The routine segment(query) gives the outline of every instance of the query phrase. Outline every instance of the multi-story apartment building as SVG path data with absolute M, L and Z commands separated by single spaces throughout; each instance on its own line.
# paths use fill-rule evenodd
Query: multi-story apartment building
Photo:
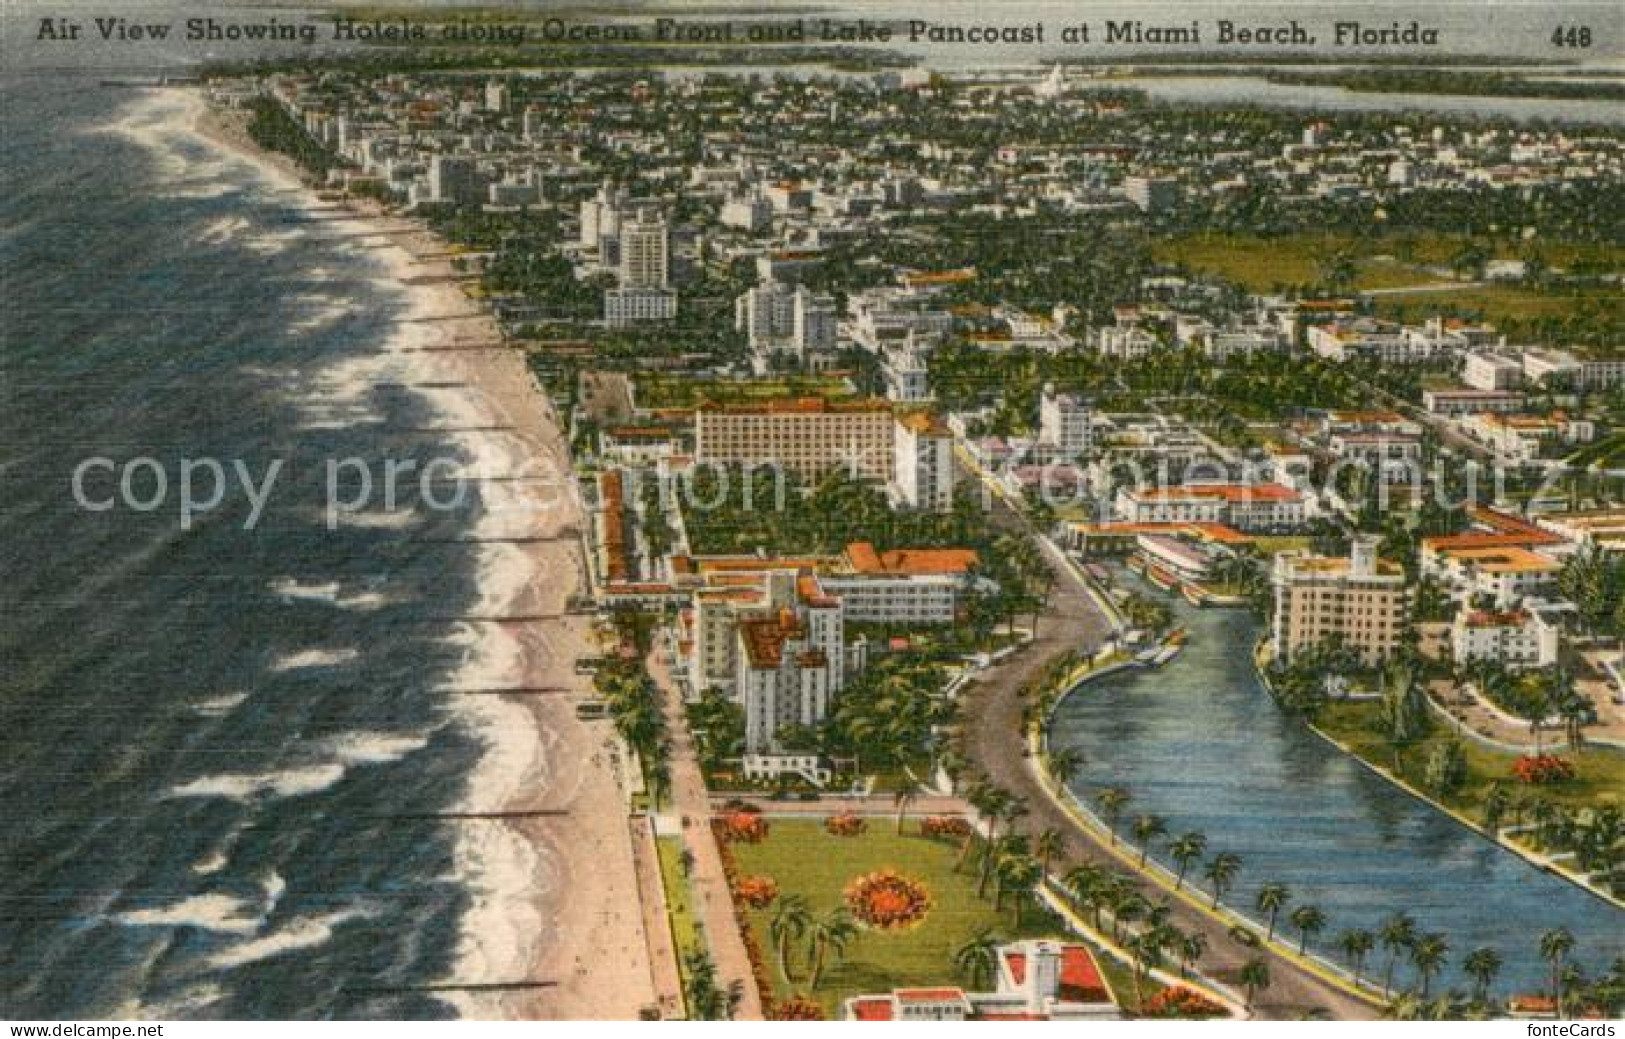
M 933 511 L 947 511 L 952 507 L 954 491 L 954 462 L 951 433 L 939 417 L 923 412 L 899 417 L 895 431 L 893 496 L 896 500 L 912 508 Z
M 1557 660 L 1560 637 L 1559 629 L 1528 610 L 1516 609 L 1503 612 L 1465 609 L 1458 612 L 1451 629 L 1452 658 L 1460 665 L 1485 660 L 1501 664 L 1512 671 L 1553 666 Z
M 1088 401 L 1074 394 L 1057 392 L 1052 385 L 1045 384 L 1040 398 L 1038 443 L 1061 457 L 1075 460 L 1088 453 L 1092 446 L 1092 412 Z
M 1348 559 L 1289 553 L 1277 555 L 1273 577 L 1275 602 L 1271 641 L 1276 658 L 1289 661 L 1300 651 L 1335 638 L 1369 664 L 1378 664 L 1399 648 L 1409 618 L 1410 598 L 1404 573 L 1398 566 L 1378 560 L 1373 539 L 1356 539 Z
M 619 284 L 622 289 L 641 288 L 665 289 L 669 283 L 669 228 L 665 220 L 657 215 L 645 212 L 631 220 L 622 222 L 619 234 Z
M 738 616 L 734 629 L 737 643 L 735 693 L 744 708 L 746 753 L 755 755 L 779 752 L 778 732 L 787 725 L 815 726 L 827 717 L 835 695 L 845 686 L 845 643 L 841 599 L 827 594 L 814 574 L 776 571 L 767 575 L 767 609 Z
M 838 468 L 884 484 L 891 482 L 895 474 L 894 421 L 889 403 L 882 400 L 834 402 L 818 398 L 797 398 L 752 405 L 702 406 L 695 413 L 696 461 L 731 465 L 772 464 L 814 479 Z
M 908 549 L 879 552 L 868 541 L 849 544 L 840 562 L 822 575 L 824 589 L 842 600 L 847 620 L 893 624 L 944 624 L 954 622 L 971 573 L 978 560 L 976 551 L 967 549 Z

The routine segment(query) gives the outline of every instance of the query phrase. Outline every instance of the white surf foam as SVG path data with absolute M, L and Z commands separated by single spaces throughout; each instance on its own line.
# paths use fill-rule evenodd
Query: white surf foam
M 272 663 L 271 670 L 279 672 L 312 668 L 339 666 L 350 662 L 360 657 L 360 650 L 353 648 L 339 648 L 335 649 L 311 649 L 284 655 Z

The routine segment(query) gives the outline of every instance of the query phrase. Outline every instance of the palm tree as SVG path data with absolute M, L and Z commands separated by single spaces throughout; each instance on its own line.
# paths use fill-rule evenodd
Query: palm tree
M 1062 857 L 1067 853 L 1064 837 L 1060 831 L 1054 828 L 1047 828 L 1038 834 L 1034 842 L 1034 853 L 1038 858 L 1044 874 L 1048 874 L 1052 860 Z
M 990 928 L 984 928 L 958 948 L 954 954 L 954 963 L 971 988 L 983 992 L 991 987 L 998 960 L 998 949 L 1004 940 Z
M 1255 903 L 1258 910 L 1267 914 L 1268 924 L 1266 942 L 1273 940 L 1278 913 L 1290 902 L 1291 896 L 1290 891 L 1285 885 L 1277 883 L 1269 883 L 1261 887 L 1256 897 Z
M 1217 908 L 1221 899 L 1233 884 L 1241 866 L 1241 858 L 1233 852 L 1219 852 L 1206 866 L 1203 872 L 1212 889 L 1212 907 Z
M 858 928 L 849 911 L 843 907 L 838 907 L 812 922 L 809 932 L 809 956 L 811 963 L 811 971 L 807 987 L 809 991 L 816 989 L 823 970 L 827 953 L 833 952 L 838 959 L 843 958 L 848 944 L 858 933 Z
M 1188 869 L 1195 861 L 1199 860 L 1205 851 L 1207 839 L 1202 832 L 1192 831 L 1182 835 L 1170 843 L 1169 850 L 1171 856 L 1178 865 L 1176 880 L 1176 891 L 1181 889 Z
M 1133 976 L 1136 1006 L 1142 1006 L 1144 1002 L 1142 983 L 1152 971 L 1159 968 L 1163 961 L 1163 945 L 1161 937 L 1153 928 L 1136 935 L 1128 941 L 1127 946 L 1133 961 Z
M 1139 865 L 1143 870 L 1147 863 L 1151 841 L 1167 832 L 1166 820 L 1160 816 L 1149 812 L 1136 817 L 1132 827 L 1132 832 L 1140 847 Z
M 1238 980 L 1245 992 L 1245 1008 L 1250 1015 L 1258 993 L 1267 989 L 1271 983 L 1268 961 L 1261 957 L 1254 957 L 1243 964 L 1238 973 Z
M 981 818 L 989 820 L 990 829 L 996 814 L 999 791 L 985 782 L 977 781 L 971 784 L 965 793 L 965 799 Z M 977 839 L 975 826 L 969 827 L 954 867 L 957 872 L 964 864 Z
M 1349 929 L 1341 933 L 1338 939 L 1338 945 L 1349 963 L 1357 985 L 1360 981 L 1360 976 L 1364 961 L 1374 946 L 1374 937 L 1370 931 L 1362 929 Z
M 778 962 L 781 973 L 787 984 L 794 984 L 795 978 L 791 968 L 789 952 L 790 944 L 803 936 L 812 920 L 812 916 L 805 898 L 797 893 L 781 897 L 769 925 L 770 937 L 776 946 Z
M 1013 830 L 1014 824 L 1028 812 L 1024 798 L 1005 795 L 1000 799 L 997 820 L 1004 823 L 1007 833 Z M 981 875 L 978 886 L 978 897 L 985 897 L 986 886 L 994 877 L 1000 856 L 999 851 L 1001 845 L 995 842 L 990 835 L 984 854 Z
M 1502 957 L 1495 949 L 1487 947 L 1480 947 L 1469 952 L 1463 962 L 1463 969 L 1475 981 L 1475 1000 L 1480 1003 L 1487 1003 L 1490 987 L 1502 964 Z
M 1499 838 L 1501 825 L 1512 803 L 1512 795 L 1504 782 L 1496 781 L 1491 784 L 1485 795 L 1483 810 L 1484 827 L 1493 838 Z
M 1559 1019 L 1563 1017 L 1563 996 L 1560 981 L 1564 964 L 1569 953 L 1574 948 L 1575 940 L 1571 932 L 1565 928 L 1559 927 L 1544 932 L 1539 941 L 1539 955 L 1551 965 L 1551 989 Z
M 924 792 L 924 787 L 916 777 L 906 771 L 893 793 L 893 803 L 897 810 L 896 825 L 896 833 L 901 836 L 907 808 Z
M 1300 932 L 1299 955 L 1306 954 L 1307 943 L 1311 935 L 1317 934 L 1324 929 L 1326 921 L 1324 913 L 1316 906 L 1306 904 L 1295 907 L 1290 916 L 1291 922 Z
M 999 868 L 1001 884 L 1000 897 L 1006 889 L 1014 893 L 1014 926 L 1018 931 L 1021 925 L 1023 902 L 1041 882 L 1043 873 L 1038 860 L 1029 855 L 1015 854 L 1007 856 L 1001 860 Z
M 1389 955 L 1385 971 L 1384 990 L 1385 994 L 1391 994 L 1393 970 L 1400 953 L 1411 948 L 1416 942 L 1416 928 L 1414 919 L 1404 912 L 1397 912 L 1386 919 L 1378 930 L 1381 943 Z
M 1102 927 L 1101 912 L 1109 900 L 1104 869 L 1094 864 L 1082 864 L 1068 871 L 1063 879 L 1067 890 L 1080 910 L 1089 913 L 1097 930 Z
M 1446 965 L 1449 947 L 1444 935 L 1437 933 L 1429 933 L 1418 938 L 1411 950 L 1411 960 L 1421 980 L 1421 995 L 1424 1000 L 1428 997 L 1432 978 Z
M 1068 787 L 1070 783 L 1081 771 L 1085 759 L 1081 750 L 1075 747 L 1069 747 L 1050 754 L 1047 762 L 1050 774 L 1058 785 L 1063 788 Z
M 1193 932 L 1179 937 L 1177 945 L 1177 952 L 1180 963 L 1182 975 L 1187 977 L 1207 950 L 1207 940 L 1202 934 Z
M 1124 787 L 1114 786 L 1102 790 L 1096 797 L 1096 801 L 1101 811 L 1102 818 L 1106 822 L 1110 835 L 1110 842 L 1114 847 L 1117 842 L 1117 827 L 1127 806 L 1132 800 L 1132 795 Z

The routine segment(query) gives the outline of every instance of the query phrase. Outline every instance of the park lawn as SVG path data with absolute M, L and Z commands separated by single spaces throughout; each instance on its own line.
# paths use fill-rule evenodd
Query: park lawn
M 1398 238 L 1363 238 L 1347 234 L 1295 234 L 1272 237 L 1252 235 L 1200 233 L 1176 237 L 1155 243 L 1152 250 L 1156 262 L 1181 264 L 1194 270 L 1216 275 L 1254 292 L 1266 292 L 1276 286 L 1312 284 L 1320 281 L 1322 258 L 1350 249 L 1355 257 L 1355 276 L 1352 288 L 1358 290 L 1444 283 L 1449 280 L 1425 269 L 1421 264 L 1446 260 L 1453 249 L 1439 249 L 1422 236 L 1412 239 L 1412 260 L 1402 260 L 1404 241 Z M 1441 254 L 1439 261 L 1424 259 L 1423 254 Z
M 1562 746 L 1560 734 L 1549 744 L 1549 751 L 1575 763 L 1576 775 L 1572 781 L 1533 789 L 1554 804 L 1570 808 L 1592 807 L 1625 802 L 1625 755 L 1609 747 L 1586 747 L 1577 755 Z M 1367 760 L 1391 770 L 1394 756 L 1388 742 L 1381 734 L 1378 719 L 1380 708 L 1376 701 L 1330 703 L 1317 716 L 1314 724 Z M 1488 748 L 1470 738 L 1462 738 L 1469 773 L 1461 788 L 1439 800 L 1476 822 L 1482 820 L 1484 798 L 1493 783 L 1504 780 L 1513 789 L 1521 789 L 1510 770 L 1518 755 Z M 1455 737 L 1451 730 L 1438 723 L 1429 737 L 1405 751 L 1399 775 L 1409 784 L 1423 791 L 1422 774 L 1431 746 Z
M 1402 321 L 1419 321 L 1446 309 L 1478 315 L 1491 324 L 1563 318 L 1582 307 L 1593 313 L 1596 320 L 1614 328 L 1625 325 L 1625 292 L 1607 289 L 1545 290 L 1510 283 L 1468 286 L 1456 289 L 1381 296 L 1376 299 L 1380 315 Z
M 683 842 L 680 837 L 666 836 L 656 838 L 656 843 L 662 880 L 668 911 L 668 921 L 671 927 L 677 955 L 679 972 L 686 989 L 687 977 L 686 957 L 690 952 L 709 953 L 693 903 L 692 893 L 688 878 L 684 875 L 681 864 Z
M 986 901 L 976 896 L 975 852 L 962 873 L 953 872 L 960 844 L 918 836 L 918 819 L 908 819 L 901 837 L 890 818 L 869 818 L 867 832 L 855 837 L 831 837 L 820 820 L 772 819 L 769 836 L 758 844 L 732 843 L 740 876 L 766 875 L 777 881 L 782 895 L 795 893 L 804 896 L 815 919 L 844 904 L 843 889 L 856 876 L 889 867 L 922 882 L 930 892 L 933 905 L 922 923 L 902 932 L 862 931 L 850 945 L 843 961 L 830 955 L 817 988 L 810 993 L 832 1020 L 838 1017 L 842 1000 L 858 994 L 888 992 L 895 988 L 964 983 L 953 961 L 955 951 L 986 927 L 1006 938 L 1066 935 L 1060 920 L 1027 900 L 1020 929 L 1015 928 L 1009 897 L 1002 912 L 994 912 L 991 883 Z M 763 954 L 778 1000 L 793 994 L 779 970 L 770 930 L 773 906 L 760 910 L 746 909 L 743 914 Z M 1096 953 L 1118 998 L 1131 997 L 1131 984 L 1122 968 Z M 791 968 L 804 983 L 809 963 L 805 941 L 791 945 Z

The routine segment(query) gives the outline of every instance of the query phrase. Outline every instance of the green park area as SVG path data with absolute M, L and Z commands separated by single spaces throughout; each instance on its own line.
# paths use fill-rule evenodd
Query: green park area
M 1614 747 L 1549 744 L 1541 757 L 1496 750 L 1441 725 L 1433 725 L 1426 735 L 1397 749 L 1383 725 L 1383 705 L 1376 701 L 1328 703 L 1316 713 L 1314 725 L 1365 760 L 1396 774 L 1402 781 L 1477 824 L 1495 830 L 1529 850 L 1560 856 L 1559 869 L 1574 870 L 1573 852 L 1584 848 L 1585 869 L 1606 886 L 1606 877 L 1620 871 L 1625 845 L 1618 842 L 1620 814 L 1625 807 L 1625 755 Z M 1537 772 L 1526 767 L 1536 760 L 1553 764 Z M 1454 759 L 1446 778 L 1439 761 Z
M 760 908 L 744 907 L 744 916 L 777 1002 L 801 993 L 820 1005 L 831 1019 L 838 1017 L 843 1000 L 854 995 L 889 992 L 898 987 L 947 985 L 980 986 L 989 979 L 971 976 L 955 964 L 969 959 L 962 951 L 990 933 L 1000 940 L 1067 934 L 1059 919 L 1037 904 L 1030 893 L 996 895 L 994 882 L 978 895 L 979 871 L 975 847 L 961 865 L 962 839 L 922 836 L 919 820 L 906 820 L 901 835 L 890 818 L 869 818 L 861 833 L 841 837 L 828 833 L 823 820 L 770 820 L 768 835 L 756 843 L 729 841 L 741 883 L 753 877 L 770 877 L 780 893 L 775 901 Z M 844 894 L 855 879 L 891 868 L 926 892 L 926 905 L 917 922 L 891 929 L 859 925 L 845 942 L 844 954 L 828 945 L 814 984 L 817 924 L 848 904 Z M 774 927 L 782 908 L 791 896 L 801 896 L 811 921 L 797 938 L 785 940 L 781 959 L 779 937 L 787 936 L 783 921 Z M 1132 987 L 1128 971 L 1096 953 L 1108 982 L 1121 1000 Z
M 1362 236 L 1343 232 L 1285 234 L 1276 236 L 1204 232 L 1174 236 L 1152 244 L 1153 259 L 1224 279 L 1248 291 L 1261 293 L 1287 289 L 1345 293 L 1372 292 L 1380 315 L 1414 323 L 1442 313 L 1487 321 L 1511 333 L 1557 332 L 1567 321 L 1600 330 L 1625 328 L 1625 291 L 1593 281 L 1579 286 L 1545 276 L 1545 272 L 1617 272 L 1625 267 L 1625 249 L 1596 242 L 1558 242 L 1474 241 L 1458 235 L 1423 232 Z M 1480 280 L 1483 262 L 1515 259 L 1533 263 L 1542 273 L 1540 281 L 1484 283 Z M 1567 336 L 1567 340 L 1587 340 L 1591 337 Z

